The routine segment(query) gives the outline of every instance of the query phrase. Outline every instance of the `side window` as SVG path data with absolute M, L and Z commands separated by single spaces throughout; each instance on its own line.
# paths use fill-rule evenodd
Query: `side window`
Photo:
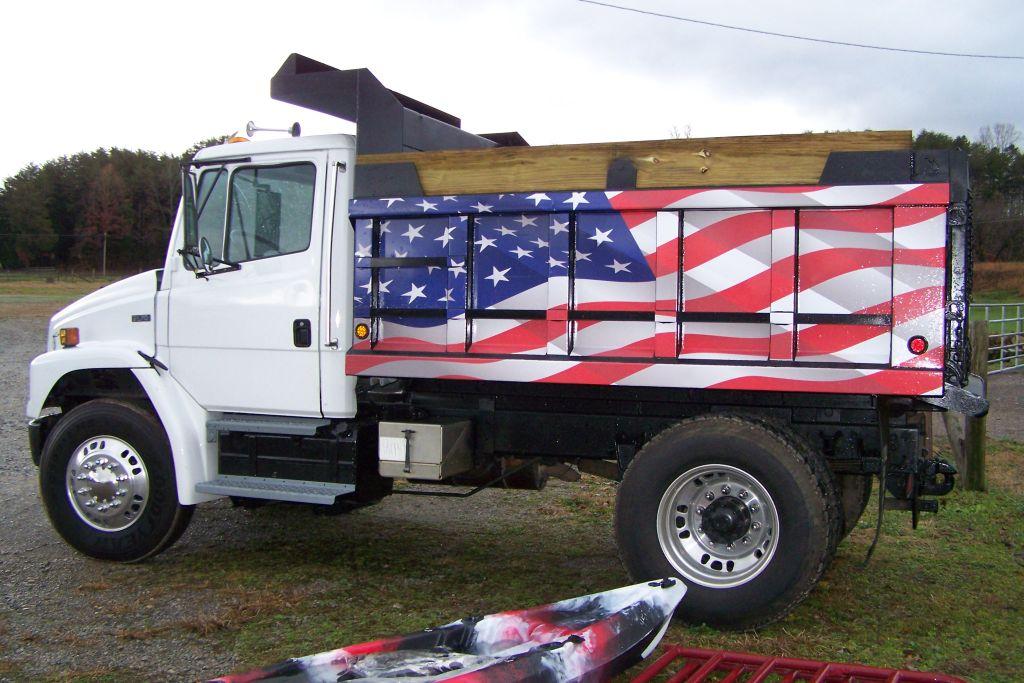
M 200 176 L 195 204 L 197 215 L 197 234 L 186 234 L 186 242 L 192 246 L 199 246 L 201 238 L 205 237 L 211 246 L 212 255 L 221 257 L 224 239 L 224 227 L 228 182 L 228 172 L 222 168 L 205 170 Z
M 310 242 L 316 174 L 315 164 L 307 163 L 283 166 L 243 168 L 235 171 L 231 178 L 231 185 L 228 229 L 225 250 L 227 261 L 241 262 L 306 251 Z

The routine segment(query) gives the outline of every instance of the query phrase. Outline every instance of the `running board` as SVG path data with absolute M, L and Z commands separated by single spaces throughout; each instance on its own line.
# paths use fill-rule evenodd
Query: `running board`
M 230 413 L 225 413 L 221 417 L 212 419 L 207 422 L 207 438 L 210 443 L 216 441 L 218 432 L 235 432 L 313 436 L 319 428 L 330 424 L 330 420 L 322 418 L 311 418 Z
M 338 496 L 354 493 L 355 486 L 348 484 L 230 475 L 221 475 L 214 480 L 198 483 L 195 488 L 198 493 L 301 503 L 332 505 Z

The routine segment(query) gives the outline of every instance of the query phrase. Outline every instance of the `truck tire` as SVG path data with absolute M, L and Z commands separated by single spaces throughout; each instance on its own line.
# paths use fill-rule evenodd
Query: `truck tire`
M 693 418 L 667 429 L 646 444 L 628 466 L 617 493 L 615 530 L 620 555 L 629 574 L 637 581 L 677 575 L 689 589 L 676 614 L 685 621 L 729 628 L 755 628 L 783 617 L 811 591 L 833 556 L 842 525 L 836 486 L 823 456 L 810 449 L 792 433 L 757 418 L 718 415 Z
M 872 488 L 872 478 L 867 475 L 844 474 L 836 476 L 838 489 L 842 510 L 843 529 L 841 539 L 845 539 L 855 527 L 866 509 L 871 498 Z
M 125 562 L 137 562 L 156 554 L 173 544 L 185 530 L 192 516 L 193 507 L 179 504 L 173 462 L 166 434 L 157 419 L 149 412 L 134 405 L 108 400 L 93 400 L 74 408 L 59 420 L 44 445 L 40 463 L 40 491 L 51 523 L 64 540 L 78 551 L 93 558 Z

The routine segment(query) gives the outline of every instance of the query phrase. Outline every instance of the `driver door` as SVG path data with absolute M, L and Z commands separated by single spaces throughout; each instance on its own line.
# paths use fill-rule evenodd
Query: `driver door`
M 197 169 L 195 205 L 198 213 L 191 229 L 185 228 L 184 248 L 203 254 L 175 260 L 169 297 L 168 370 L 204 408 L 215 411 L 320 417 L 319 356 L 320 278 L 326 155 L 314 153 L 300 157 L 276 158 L 260 164 L 238 163 Z

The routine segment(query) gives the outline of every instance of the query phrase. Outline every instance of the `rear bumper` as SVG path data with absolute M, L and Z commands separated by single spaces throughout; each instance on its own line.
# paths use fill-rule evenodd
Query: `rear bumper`
M 954 384 L 946 383 L 944 394 L 940 397 L 920 397 L 922 401 L 971 417 L 977 418 L 984 417 L 989 411 L 989 403 L 986 397 L 987 389 L 985 382 L 980 376 L 971 374 L 966 388 Z

